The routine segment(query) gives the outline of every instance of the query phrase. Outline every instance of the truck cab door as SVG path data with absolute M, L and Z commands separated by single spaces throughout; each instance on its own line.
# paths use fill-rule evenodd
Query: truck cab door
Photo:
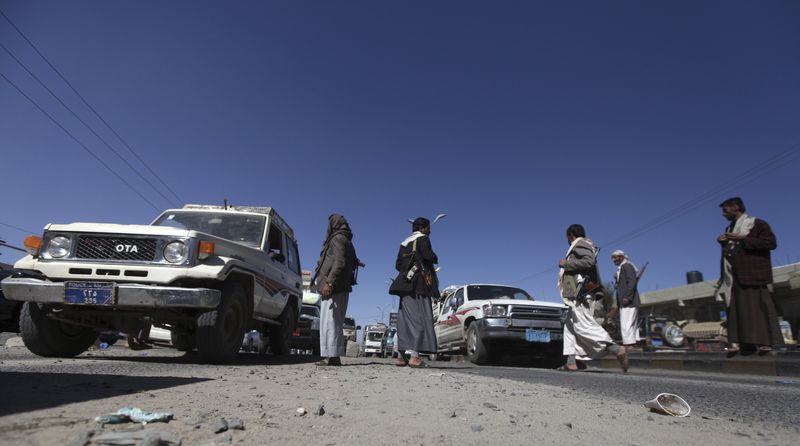
M 267 236 L 264 243 L 263 249 L 265 253 L 264 276 L 256 281 L 256 292 L 257 300 L 254 307 L 257 314 L 274 319 L 278 318 L 285 307 L 289 294 L 289 290 L 286 283 L 288 272 L 286 264 L 287 258 L 284 234 L 276 225 L 270 222 Z

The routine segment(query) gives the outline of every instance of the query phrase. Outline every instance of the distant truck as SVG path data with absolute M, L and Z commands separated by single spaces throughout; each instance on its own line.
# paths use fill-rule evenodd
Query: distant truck
M 378 324 L 370 324 L 365 327 L 364 334 L 364 350 L 365 356 L 382 356 L 385 349 L 386 335 L 388 328 L 385 324 L 380 323 Z
M 348 342 L 356 342 L 357 335 L 357 331 L 361 329 L 361 327 L 356 325 L 355 320 L 350 316 L 346 316 L 343 326 L 343 335 L 345 347 L 346 347 Z

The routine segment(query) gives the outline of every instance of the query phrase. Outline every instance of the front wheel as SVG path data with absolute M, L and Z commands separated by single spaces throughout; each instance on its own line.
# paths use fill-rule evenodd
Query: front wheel
M 226 284 L 222 291 L 221 301 L 217 308 L 203 313 L 197 318 L 196 343 L 200 361 L 206 363 L 222 363 L 232 361 L 236 356 L 241 346 L 248 318 L 245 291 L 241 284 L 235 282 L 231 282 Z
M 47 315 L 58 311 L 49 306 L 37 304 L 33 302 L 25 302 L 20 313 L 20 333 L 26 347 L 34 354 L 46 357 L 74 357 L 86 351 L 98 337 L 98 333 L 90 328 L 84 327 L 53 319 Z
M 483 341 L 477 327 L 477 323 L 472 323 L 467 330 L 467 354 L 470 361 L 477 365 L 484 365 L 488 363 L 490 358 L 490 354 L 489 350 Z

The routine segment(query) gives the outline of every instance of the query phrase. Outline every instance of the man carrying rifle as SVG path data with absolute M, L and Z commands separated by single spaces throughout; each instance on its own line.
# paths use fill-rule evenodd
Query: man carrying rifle
M 583 225 L 573 224 L 567 228 L 567 238 L 569 248 L 564 259 L 559 260 L 560 273 L 558 285 L 563 301 L 569 308 L 564 327 L 563 350 L 568 362 L 558 370 L 577 371 L 576 356 L 597 359 L 610 353 L 616 356 L 624 373 L 628 370 L 628 361 L 625 348 L 615 344 L 610 336 L 594 318 L 594 307 L 596 299 L 603 294 L 596 259 L 597 249 L 586 236 Z
M 623 345 L 629 346 L 637 344 L 642 338 L 639 330 L 638 311 L 640 303 L 640 298 L 637 287 L 638 282 L 637 271 L 636 267 L 630 262 L 627 255 L 621 250 L 616 250 L 611 255 L 612 260 L 618 267 L 615 277 L 616 298 L 620 316 L 620 329 Z

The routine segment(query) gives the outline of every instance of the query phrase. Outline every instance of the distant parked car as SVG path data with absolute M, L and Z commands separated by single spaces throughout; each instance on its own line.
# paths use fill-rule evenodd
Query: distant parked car
M 320 355 L 320 309 L 316 305 L 302 304 L 300 314 L 297 326 L 292 335 L 289 342 L 290 347 L 294 349 L 307 350 L 311 350 L 314 355 Z
M 504 353 L 537 356 L 555 362 L 562 360 L 563 319 L 566 312 L 566 306 L 560 303 L 538 302 L 525 291 L 519 288 L 502 285 L 473 284 L 446 288 L 436 312 L 434 324 L 439 353 L 466 352 L 470 361 L 476 364 L 486 364 L 500 359 Z

